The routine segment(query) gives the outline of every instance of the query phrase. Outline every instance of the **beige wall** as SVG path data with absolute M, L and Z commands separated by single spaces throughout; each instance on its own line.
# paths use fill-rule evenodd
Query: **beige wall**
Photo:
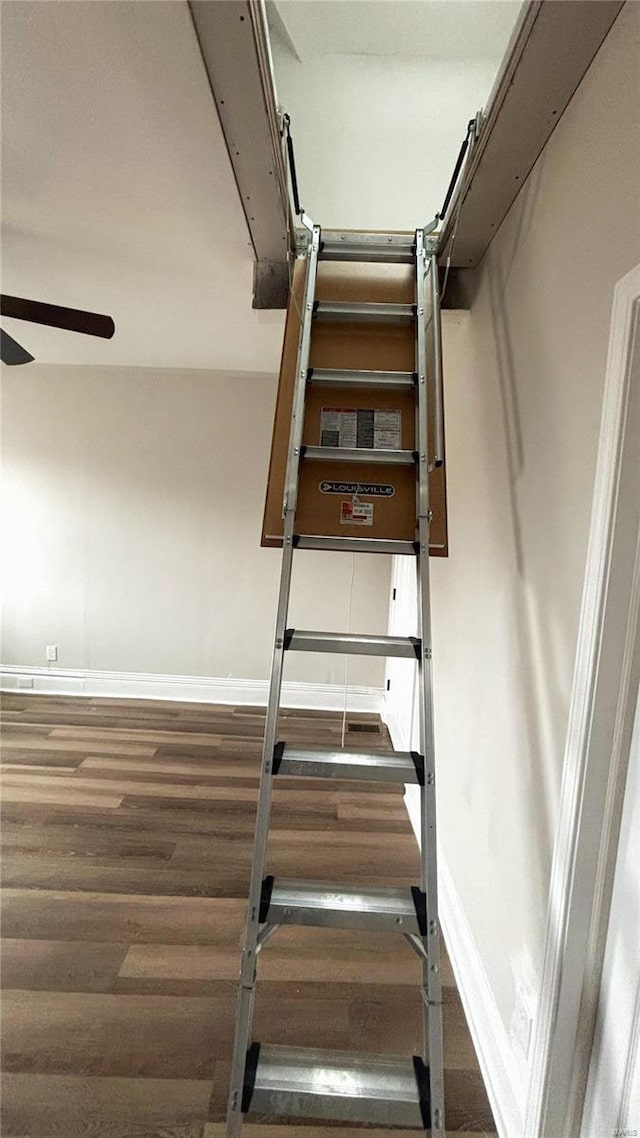
M 281 552 L 259 548 L 276 383 L 273 378 L 211 372 L 33 366 L 3 370 L 4 545 L 3 664 L 44 666 L 46 644 L 59 645 L 58 667 L 264 680 L 269 674 Z M 299 626 L 346 630 L 351 558 L 337 554 L 300 552 L 294 574 L 291 620 Z M 389 559 L 358 558 L 353 589 L 352 630 L 384 632 L 388 595 Z M 337 657 L 292 655 L 285 674 L 289 680 L 340 684 L 344 677 L 344 661 Z M 382 686 L 383 662 L 354 658 L 348 671 L 353 684 Z
M 479 273 L 478 290 L 470 313 L 444 314 L 450 558 L 433 564 L 433 621 L 436 731 L 441 841 L 451 875 L 479 949 L 505 1028 L 510 1031 L 519 986 L 537 995 L 583 577 L 613 292 L 616 282 L 640 260 L 638 104 L 640 6 L 633 3 L 622 12 L 495 239 Z M 514 1063 L 525 1064 L 514 1043 Z

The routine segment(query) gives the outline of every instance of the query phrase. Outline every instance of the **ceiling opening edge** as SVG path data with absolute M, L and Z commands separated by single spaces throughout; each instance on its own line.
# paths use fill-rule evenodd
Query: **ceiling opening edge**
M 488 102 L 477 144 L 464 179 L 449 206 L 442 233 L 441 262 L 445 260 L 459 206 L 458 230 L 451 265 L 461 271 L 477 268 L 492 240 L 563 114 L 623 6 L 623 0 L 566 0 L 561 4 L 553 0 L 525 0 Z
M 291 242 L 291 226 L 286 171 L 281 148 L 280 127 L 264 0 L 188 0 L 193 26 L 230 160 L 255 259 L 253 307 L 270 309 L 286 307 L 288 290 L 288 253 Z

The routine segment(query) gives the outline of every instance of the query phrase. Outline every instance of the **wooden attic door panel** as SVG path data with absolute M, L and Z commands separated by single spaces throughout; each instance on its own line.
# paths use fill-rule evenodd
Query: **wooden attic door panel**
M 311 461 L 301 464 L 296 529 L 300 534 L 415 540 L 415 467 L 394 467 L 378 464 Z M 316 322 L 312 334 L 310 366 L 320 368 L 414 371 L 414 325 L 377 325 Z M 292 401 L 297 360 L 298 336 L 306 262 L 299 260 L 294 273 L 294 299 L 290 300 L 286 321 L 261 544 L 281 547 L 283 530 L 282 509 Z M 317 300 L 353 300 L 394 303 L 414 303 L 413 266 L 321 262 L 318 267 Z M 308 387 L 303 439 L 307 445 L 319 445 L 322 408 L 363 408 L 400 410 L 402 423 L 402 449 L 415 448 L 415 412 L 413 392 Z M 373 502 L 373 525 L 346 525 L 341 522 L 341 504 L 349 495 L 323 494 L 318 487 L 322 481 L 371 482 L 394 486 L 395 494 L 389 498 L 360 496 L 363 502 Z M 430 503 L 433 514 L 430 551 L 433 555 L 447 556 L 446 483 L 444 466 L 430 474 Z

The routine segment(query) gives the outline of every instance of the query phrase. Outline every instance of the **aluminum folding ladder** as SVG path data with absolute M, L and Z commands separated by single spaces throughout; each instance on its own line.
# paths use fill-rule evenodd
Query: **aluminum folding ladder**
M 432 698 L 429 568 L 429 468 L 442 462 L 441 406 L 436 407 L 435 453 L 430 460 L 427 403 L 430 377 L 435 377 L 434 400 L 441 401 L 440 320 L 436 238 L 428 236 L 436 225 L 417 230 L 414 237 L 353 233 L 333 242 L 303 216 L 309 232 L 306 254 L 306 274 L 285 486 L 282 566 L 265 731 L 248 910 L 237 1005 L 237 1015 L 225 1138 L 238 1138 L 245 1113 L 419 1128 L 444 1136 L 443 1048 L 437 888 L 435 774 Z M 416 450 L 375 451 L 375 462 L 416 466 L 416 529 L 415 542 L 297 535 L 296 510 L 300 464 L 315 458 L 371 462 L 372 450 L 303 446 L 303 425 L 313 323 L 322 318 L 355 321 L 413 321 L 415 325 L 415 373 L 333 372 L 323 378 L 325 383 L 370 383 L 372 387 L 405 384 L 416 389 Z M 422 959 L 423 1049 L 421 1056 L 396 1057 L 299 1048 L 252 1041 L 251 1033 L 258 955 L 279 926 L 288 924 L 399 933 L 405 937 Z M 274 878 L 266 873 L 273 781 L 281 775 L 421 785 L 421 882 L 402 889 Z M 419 669 L 421 753 L 383 752 L 368 753 L 284 744 L 277 739 L 284 654 L 291 651 L 343 653 L 417 658 Z M 417 560 L 419 637 L 348 635 L 287 628 L 287 619 L 294 550 L 303 548 L 411 554 Z M 316 301 L 316 273 L 319 259 L 410 263 L 415 266 L 415 304 L 409 305 Z M 427 326 L 430 354 L 427 360 Z

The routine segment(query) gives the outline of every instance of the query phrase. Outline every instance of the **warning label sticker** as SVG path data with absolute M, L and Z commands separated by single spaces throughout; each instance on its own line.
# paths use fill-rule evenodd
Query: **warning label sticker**
M 323 480 L 319 485 L 319 491 L 324 494 L 343 494 L 362 495 L 374 497 L 392 497 L 395 493 L 395 487 L 391 484 Z
M 382 449 L 401 449 L 401 412 L 397 410 L 351 409 L 344 408 L 322 408 L 321 423 L 320 445 L 325 446 L 349 448 Z
M 365 503 L 361 502 L 356 499 L 341 502 L 340 524 L 345 525 L 350 525 L 373 526 L 373 515 L 374 507 L 373 503 Z

